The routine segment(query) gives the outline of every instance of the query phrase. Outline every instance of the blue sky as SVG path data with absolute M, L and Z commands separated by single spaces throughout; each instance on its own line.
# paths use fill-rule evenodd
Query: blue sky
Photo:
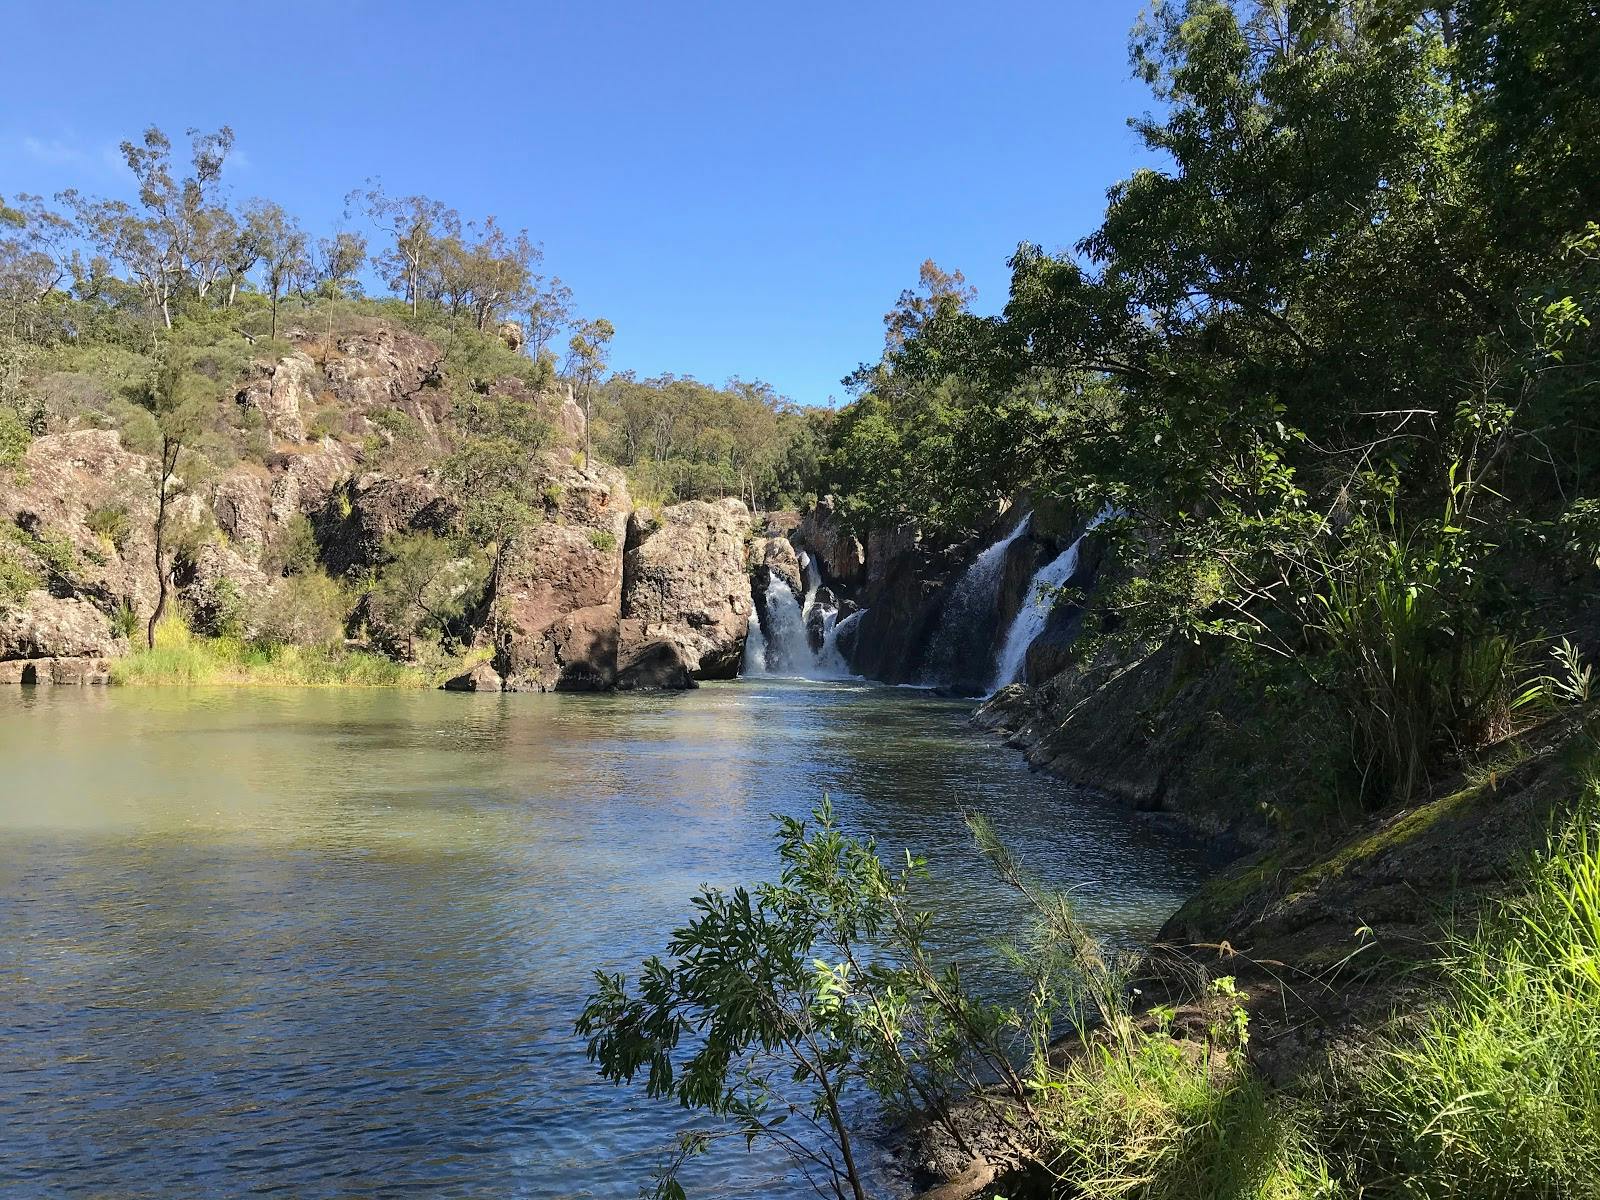
M 491 213 L 544 243 L 547 267 L 571 284 L 582 312 L 615 322 L 614 365 L 647 374 L 761 378 L 806 404 L 841 394 L 838 378 L 882 348 L 881 316 L 927 256 L 966 272 L 985 311 L 1004 304 L 1007 256 L 1020 239 L 1064 248 L 1095 226 L 1107 187 L 1144 161 L 1126 120 L 1152 103 L 1127 69 L 1126 36 L 1142 5 L 1121 0 L 895 4 L 646 3 L 457 4 L 406 2 L 96 4 L 10 0 L 3 10 L 6 101 L 0 113 L 0 194 L 76 187 L 112 195 L 128 189 L 115 144 L 154 122 L 169 132 L 231 124 L 239 146 L 227 175 L 235 198 L 269 195 L 323 233 L 338 219 L 346 191 L 375 175 L 393 191 L 430 193 L 473 217 Z

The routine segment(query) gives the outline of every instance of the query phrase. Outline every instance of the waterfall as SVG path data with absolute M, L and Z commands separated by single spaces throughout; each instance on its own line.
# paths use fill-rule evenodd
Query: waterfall
M 850 676 L 849 666 L 838 646 L 838 640 L 841 633 L 858 622 L 862 614 L 859 610 L 839 622 L 836 611 L 828 611 L 823 614 L 823 642 L 816 656 L 818 669 L 831 676 Z
M 1028 648 L 1044 630 L 1055 604 L 1057 592 L 1077 571 L 1082 543 L 1089 533 L 1114 514 L 1110 508 L 1103 510 L 1090 521 L 1081 535 L 1063 552 L 1040 569 L 1031 580 L 1021 608 L 1013 619 L 997 659 L 996 671 L 989 689 L 991 694 L 1020 679 L 1024 671 Z
M 767 635 L 767 665 L 770 673 L 782 675 L 803 675 L 812 664 L 813 658 L 806 632 L 802 606 L 787 583 L 774 572 L 770 577 L 765 595 L 769 626 L 765 631 Z
M 924 683 L 932 685 L 948 685 L 957 683 L 964 667 L 980 681 L 992 640 L 997 598 L 1007 553 L 1013 542 L 1026 534 L 1031 525 L 1031 512 L 1009 533 L 979 554 L 949 592 L 936 630 L 930 641 L 922 673 Z
M 760 623 L 758 614 L 754 601 L 754 590 L 752 585 L 751 594 L 751 610 L 740 675 L 748 676 L 765 674 L 767 669 L 767 640 Z
M 807 584 L 804 603 L 777 573 L 770 574 L 764 597 L 767 622 L 765 629 L 753 614 L 747 638 L 742 673 L 747 676 L 767 675 L 822 679 L 851 677 L 848 666 L 837 648 L 838 632 L 859 613 L 841 623 L 837 621 L 837 609 L 831 604 L 816 608 L 816 595 L 822 584 L 808 556 L 800 555 Z M 815 610 L 822 626 L 821 646 L 814 652 L 806 625 Z

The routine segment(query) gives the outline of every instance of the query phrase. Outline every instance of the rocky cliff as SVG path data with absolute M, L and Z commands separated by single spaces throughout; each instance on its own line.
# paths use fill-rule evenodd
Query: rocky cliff
M 314 554 L 316 568 L 341 582 L 350 607 L 340 618 L 352 638 L 402 659 L 418 649 L 406 631 L 386 627 L 370 590 L 388 564 L 392 537 L 411 535 L 451 536 L 461 529 L 462 503 L 445 484 L 439 465 L 456 440 L 449 366 L 439 345 L 402 328 L 371 322 L 326 339 L 291 329 L 288 350 L 250 362 L 215 415 L 202 452 L 188 455 L 169 487 L 171 578 L 180 610 L 199 631 L 260 636 L 275 614 L 298 603 L 287 578 Z M 533 392 L 523 378 L 509 375 L 473 385 L 480 394 L 521 401 L 554 431 L 550 445 L 529 455 L 525 469 L 542 505 L 503 563 L 494 604 L 455 618 L 448 631 L 490 654 L 459 686 L 516 690 L 590 690 L 618 686 L 683 686 L 736 673 L 750 610 L 745 545 L 752 519 L 741 503 L 690 503 L 636 515 L 623 473 L 583 457 L 584 416 L 563 383 Z M 20 463 L 0 476 L 0 681 L 104 681 L 108 666 L 141 632 L 156 603 L 155 524 L 157 463 L 116 429 L 89 427 L 108 418 L 86 410 L 33 439 Z

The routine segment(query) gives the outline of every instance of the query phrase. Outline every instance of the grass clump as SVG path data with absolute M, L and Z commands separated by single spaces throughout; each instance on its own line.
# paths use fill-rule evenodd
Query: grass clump
M 230 685 L 423 688 L 438 684 L 439 674 L 376 654 L 340 647 L 294 645 L 268 641 L 251 641 L 235 637 L 205 637 L 195 634 L 180 617 L 169 617 L 158 626 L 154 648 L 141 646 L 112 665 L 112 679 L 117 684 L 148 686 L 167 685 Z

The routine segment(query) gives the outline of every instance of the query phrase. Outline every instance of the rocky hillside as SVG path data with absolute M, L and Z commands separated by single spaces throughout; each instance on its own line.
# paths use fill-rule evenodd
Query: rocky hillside
M 752 516 L 741 502 L 689 503 L 636 511 L 623 472 L 585 458 L 585 416 L 566 385 L 512 374 L 463 386 L 439 344 L 385 322 L 369 322 L 329 338 L 291 329 L 286 353 L 251 359 L 212 412 L 202 452 L 184 453 L 166 486 L 170 576 L 179 612 L 199 633 L 285 640 L 319 635 L 298 629 L 329 596 L 338 636 L 345 642 L 410 662 L 428 656 L 424 626 L 478 663 L 451 687 L 545 691 L 690 684 L 736 674 L 751 609 L 744 552 Z M 0 604 L 0 681 L 97 682 L 139 641 L 156 605 L 157 457 L 126 427 L 90 404 L 58 412 L 10 471 L 0 471 L 0 563 L 8 589 Z M 509 544 L 489 592 L 465 512 L 478 498 L 446 469 L 464 435 L 457 410 L 464 396 L 525 407 L 550 432 L 524 457 L 519 488 L 536 497 L 537 511 Z M 432 553 L 426 573 L 412 578 L 395 564 L 416 538 Z M 86 387 L 74 378 L 51 377 L 35 382 L 45 392 Z M 420 612 L 449 611 L 436 622 L 406 619 Z M 312 576 L 332 581 L 329 589 L 308 586 Z

